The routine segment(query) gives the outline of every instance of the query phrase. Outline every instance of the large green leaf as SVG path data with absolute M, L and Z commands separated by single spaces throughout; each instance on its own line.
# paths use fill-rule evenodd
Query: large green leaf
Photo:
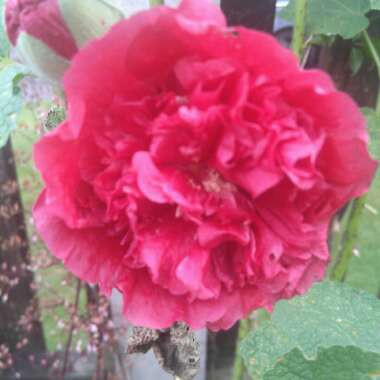
M 265 376 L 265 380 L 339 380 L 373 380 L 372 375 L 376 375 L 380 367 L 380 355 L 372 353 L 365 352 L 355 347 L 340 347 L 336 346 L 328 349 L 319 350 L 316 360 L 307 360 L 299 349 L 295 349 L 285 356 L 284 360 L 278 363 L 274 369 L 268 372 Z
M 3 18 L 4 6 L 5 0 L 0 0 L 0 57 L 4 57 L 8 56 L 9 52 L 9 44 L 4 25 L 4 16 Z
M 314 286 L 307 295 L 295 298 L 289 301 L 282 301 L 277 305 L 270 322 L 264 324 L 244 341 L 240 350 L 250 373 L 255 380 L 272 380 L 276 379 L 297 380 L 323 380 L 353 380 L 368 379 L 370 375 L 380 371 L 380 301 L 373 296 L 338 283 L 325 282 Z
M 368 27 L 369 23 L 366 14 L 371 8 L 371 0 L 308 0 L 307 4 L 306 19 L 307 32 L 310 34 L 340 35 L 344 38 L 350 39 Z M 290 20 L 294 20 L 295 8 L 295 0 L 291 0 L 289 4 L 282 13 L 282 17 Z
M 5 145 L 10 133 L 15 126 L 16 115 L 19 111 L 22 104 L 21 97 L 17 88 L 16 82 L 24 70 L 23 66 L 16 64 L 11 64 L 0 70 L 0 148 Z

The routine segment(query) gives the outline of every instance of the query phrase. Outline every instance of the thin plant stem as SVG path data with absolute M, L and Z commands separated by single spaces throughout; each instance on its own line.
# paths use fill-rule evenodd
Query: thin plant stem
M 163 5 L 164 4 L 164 0 L 150 0 L 150 5 L 151 7 L 159 5 Z
M 303 52 L 304 48 L 305 26 L 306 12 L 307 0 L 295 0 L 295 22 L 293 36 L 292 49 L 299 59 L 302 60 Z
M 334 281 L 338 281 L 343 282 L 345 278 L 348 268 L 354 253 L 355 244 L 357 240 L 360 224 L 361 217 L 365 206 L 367 195 L 365 195 L 360 198 L 356 199 L 353 203 L 351 214 L 347 226 L 346 234 L 345 238 L 340 255 L 331 273 L 330 278 Z
M 366 200 L 368 195 L 365 195 L 355 200 L 352 207 L 344 236 L 340 237 L 342 241 L 344 239 L 340 253 L 330 275 L 331 280 L 344 282 L 352 258 L 354 253 L 355 244 L 357 240 L 360 224 L 361 217 L 365 206 Z M 363 33 L 363 37 L 370 51 L 378 72 L 379 79 L 380 81 L 380 57 L 366 29 Z M 379 88 L 376 104 L 376 115 L 380 117 L 380 85 Z
M 234 366 L 232 380 L 242 380 L 244 376 L 245 372 L 245 368 L 243 360 L 239 352 L 240 343 L 246 338 L 250 331 L 251 324 L 249 319 L 245 319 L 240 321 L 239 326 L 238 336 L 236 349 Z
M 70 326 L 69 334 L 65 349 L 64 360 L 61 375 L 61 380 L 64 380 L 66 373 L 67 369 L 70 350 L 72 342 L 73 333 L 75 325 L 76 316 L 78 312 L 80 296 L 81 287 L 82 283 L 78 278 L 77 283 L 77 285 L 75 299 L 74 308 L 74 312 L 72 316 L 72 322 Z
M 379 55 L 375 46 L 373 43 L 373 42 L 367 31 L 366 30 L 362 32 L 367 45 L 371 53 L 373 59 L 380 74 L 380 55 Z
M 339 222 L 339 229 L 333 233 L 332 237 L 331 242 L 330 254 L 332 262 L 331 268 L 329 273 L 331 276 L 332 270 L 335 266 L 337 261 L 340 257 L 339 254 L 341 250 L 347 228 L 347 225 L 350 219 L 351 214 L 353 205 L 353 202 L 350 202 L 345 211 Z
M 363 35 L 364 39 L 368 47 L 378 72 L 379 80 L 380 82 L 380 56 L 371 38 L 366 30 L 363 33 Z M 376 107 L 375 109 L 376 115 L 380 117 L 380 85 L 379 87 L 378 94 L 376 103 Z

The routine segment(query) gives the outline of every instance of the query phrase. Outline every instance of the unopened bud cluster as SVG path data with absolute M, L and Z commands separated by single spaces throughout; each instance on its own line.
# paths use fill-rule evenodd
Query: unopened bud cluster
M 7 0 L 5 8 L 5 21 L 7 34 L 12 45 L 16 48 L 18 57 L 38 75 L 54 81 L 60 82 L 72 59 L 80 48 L 84 46 L 90 41 L 103 35 L 109 30 L 111 26 L 123 18 L 121 11 L 102 0 Z

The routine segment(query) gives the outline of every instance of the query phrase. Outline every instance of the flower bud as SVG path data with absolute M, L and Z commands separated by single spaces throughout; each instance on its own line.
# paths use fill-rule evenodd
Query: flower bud
M 112 25 L 123 18 L 122 13 L 116 8 L 101 0 L 7 0 L 5 7 L 5 24 L 9 40 L 16 49 L 19 56 L 36 74 L 55 81 L 60 81 L 71 60 L 78 50 L 91 40 L 105 34 Z

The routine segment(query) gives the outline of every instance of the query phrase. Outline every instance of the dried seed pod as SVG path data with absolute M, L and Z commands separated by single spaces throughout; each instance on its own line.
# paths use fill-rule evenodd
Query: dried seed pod
M 200 358 L 199 345 L 196 340 L 195 335 L 185 323 L 177 323 L 169 329 L 159 330 L 154 330 L 146 328 L 134 328 L 133 333 L 128 342 L 128 353 L 145 353 L 152 348 L 160 366 L 167 372 L 178 377 L 182 380 L 192 380 L 196 375 L 199 369 L 200 363 Z

